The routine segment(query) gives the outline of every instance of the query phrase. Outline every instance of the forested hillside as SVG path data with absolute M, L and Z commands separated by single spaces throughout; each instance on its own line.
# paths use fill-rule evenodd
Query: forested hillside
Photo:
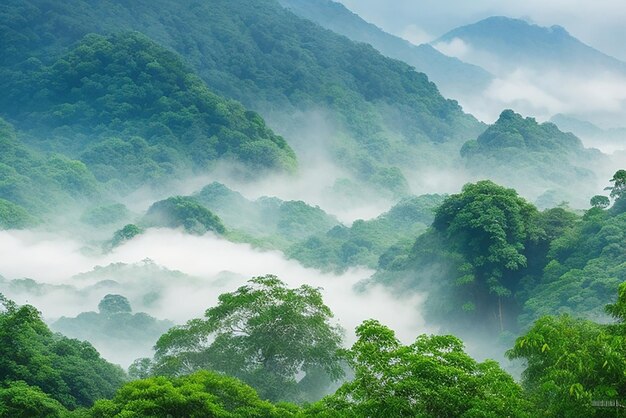
M 438 87 L 446 97 L 458 98 L 474 94 L 479 94 L 486 88 L 492 80 L 493 76 L 480 67 L 462 62 L 458 59 L 444 55 L 428 44 L 414 45 L 405 40 L 385 32 L 374 25 L 365 21 L 341 4 L 332 0 L 280 0 L 281 4 L 298 15 L 315 22 L 326 28 L 343 35 L 355 41 L 368 43 L 385 55 L 405 62 L 416 68 L 417 71 L 424 72 Z
M 178 57 L 139 33 L 124 33 L 108 38 L 90 34 L 49 66 L 30 72 L 17 74 L 11 82 L 24 88 L 10 90 L 4 101 L 3 111 L 33 138 L 29 141 L 40 149 L 60 152 L 81 158 L 101 181 L 124 179 L 127 186 L 139 185 L 185 169 L 206 168 L 217 158 L 230 158 L 256 169 L 268 168 L 295 169 L 295 156 L 284 140 L 268 129 L 261 118 L 234 102 L 223 99 L 210 92 L 206 85 L 186 68 Z
M 626 172 L 619 170 L 609 184 L 614 203 L 609 209 L 609 197 L 599 195 L 591 200 L 592 207 L 582 216 L 565 208 L 557 207 L 540 211 L 514 191 L 486 181 L 466 185 L 461 193 L 450 196 L 438 208 L 431 228 L 417 239 L 411 249 L 404 253 L 400 252 L 393 263 L 381 262 L 377 280 L 404 290 L 429 291 L 430 311 L 434 318 L 444 318 L 450 328 L 462 334 L 464 325 L 479 320 L 487 330 L 514 331 L 524 328 L 543 315 L 566 313 L 602 321 L 604 305 L 611 301 L 620 284 L 626 279 L 625 260 L 626 237 L 623 232 L 624 210 L 624 184 Z
M 525 85 L 523 70 L 507 81 L 437 52 L 430 46 L 414 46 L 383 31 L 347 9 L 358 4 L 325 0 L 4 0 L 0 10 L 0 418 L 265 417 L 329 418 L 394 417 L 529 418 L 619 417 L 626 402 L 626 175 L 621 155 L 586 148 L 577 136 L 520 109 L 538 97 L 553 105 L 561 98 Z M 557 26 L 549 30 L 506 18 L 495 18 L 451 33 L 477 40 L 512 61 L 541 57 L 546 62 L 574 56 L 590 61 L 576 83 L 540 74 L 566 92 L 565 112 L 573 114 L 577 101 L 619 109 L 626 101 L 624 86 L 596 68 L 616 62 L 579 43 Z M 483 116 L 492 102 L 516 104 L 488 126 L 442 95 L 432 79 L 444 82 L 443 90 L 469 93 Z M 619 132 L 563 117 L 555 120 L 592 132 L 601 144 L 619 145 Z M 444 18 L 448 22 L 482 14 L 468 1 Z M 396 21 L 400 33 L 409 16 Z M 498 38 L 503 27 L 516 29 Z
M 42 1 L 11 1 L 5 8 L 0 25 L 8 40 L 3 72 L 16 96 L 22 97 L 21 85 L 12 81 L 15 75 L 50 62 L 50 57 L 57 57 L 89 33 L 112 34 L 137 30 L 164 46 L 178 52 L 215 93 L 237 100 L 258 111 L 294 141 L 302 135 L 308 112 L 320 112 L 336 130 L 332 137 L 324 139 L 334 160 L 345 166 L 362 180 L 393 190 L 402 184 L 401 177 L 385 181 L 390 167 L 407 168 L 419 164 L 446 163 L 445 151 L 438 145 L 447 144 L 456 147 L 465 138 L 477 135 L 484 128 L 474 118 L 463 113 L 456 102 L 444 99 L 427 77 L 414 71 L 406 64 L 386 58 L 369 46 L 357 44 L 290 13 L 273 0 L 262 0 L 250 8 L 244 0 L 181 4 L 165 0 L 154 2 L 117 2 L 114 7 L 95 1 L 74 0 L 53 5 Z M 310 149 L 310 144 L 298 144 L 301 150 Z M 171 19 L 159 19 L 160 14 L 167 14 Z M 306 119 L 294 123 L 293 116 Z
M 490 178 L 497 182 L 518 189 L 526 196 L 541 197 L 543 208 L 551 207 L 563 201 L 572 202 L 578 208 L 586 203 L 580 199 L 592 195 L 599 182 L 595 173 L 604 169 L 609 160 L 597 150 L 584 148 L 579 138 L 570 133 L 561 132 L 556 125 L 547 122 L 540 124 L 533 118 L 525 118 L 511 110 L 504 110 L 498 120 L 476 139 L 465 143 L 460 152 L 468 169 L 476 177 Z M 576 189 L 568 189 L 560 186 L 572 182 L 577 184 Z

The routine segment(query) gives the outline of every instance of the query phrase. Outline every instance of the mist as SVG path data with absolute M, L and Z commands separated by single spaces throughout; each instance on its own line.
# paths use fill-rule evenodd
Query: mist
M 626 75 L 606 70 L 590 71 L 590 66 L 582 64 L 565 68 L 546 65 L 540 62 L 527 62 L 522 65 L 516 65 L 455 37 L 450 42 L 438 42 L 434 46 L 442 53 L 485 68 L 496 76 L 487 89 L 479 97 L 471 96 L 458 98 L 465 110 L 485 122 L 490 123 L 495 120 L 502 109 L 511 108 L 518 112 L 534 116 L 541 121 L 547 121 L 556 114 L 568 114 L 575 115 L 605 128 L 614 128 L 623 126 L 626 113 Z
M 378 285 L 356 290 L 355 285 L 371 276 L 372 271 L 365 269 L 352 269 L 343 274 L 331 274 L 305 268 L 276 251 L 259 251 L 246 244 L 235 244 L 213 235 L 191 236 L 175 230 L 152 229 L 106 255 L 96 256 L 82 253 L 82 242 L 32 232 L 0 231 L 0 252 L 4 255 L 0 273 L 6 279 L 30 278 L 42 284 L 55 285 L 40 292 L 25 292 L 10 286 L 3 290 L 6 296 L 21 304 L 30 303 L 43 313 L 44 319 L 50 322 L 62 316 L 72 317 L 82 312 L 94 311 L 102 297 L 109 293 L 118 293 L 128 298 L 135 312 L 145 312 L 159 319 L 168 318 L 179 325 L 192 318 L 201 317 L 206 309 L 216 304 L 217 298 L 221 293 L 233 291 L 252 277 L 273 273 L 292 287 L 307 284 L 322 288 L 325 303 L 331 308 L 337 321 L 345 330 L 345 343 L 348 347 L 355 340 L 354 328 L 364 320 L 374 318 L 394 329 L 401 340 L 408 343 L 420 334 L 436 332 L 437 326 L 423 322 L 421 307 L 426 295 L 421 293 L 399 298 L 384 287 Z M 127 366 L 133 359 L 124 354 L 96 342 L 96 346 L 108 359 Z M 124 263 L 128 268 L 114 268 L 107 272 L 106 267 L 114 263 Z M 146 303 L 146 296 L 150 296 L 151 303 Z M 146 351 L 142 356 L 151 356 Z

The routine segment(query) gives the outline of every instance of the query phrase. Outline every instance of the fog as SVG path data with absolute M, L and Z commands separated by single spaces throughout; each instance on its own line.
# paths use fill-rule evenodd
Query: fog
M 254 276 L 274 274 L 291 286 L 307 284 L 322 288 L 324 300 L 334 313 L 338 322 L 346 331 L 345 341 L 348 346 L 355 340 L 354 328 L 365 319 L 376 318 L 396 331 L 399 338 L 408 343 L 421 333 L 435 332 L 437 328 L 431 324 L 425 324 L 420 311 L 425 294 L 413 294 L 399 299 L 381 286 L 368 287 L 365 291 L 356 291 L 354 286 L 371 275 L 372 271 L 364 269 L 352 269 L 341 275 L 324 273 L 303 267 L 296 262 L 288 260 L 279 252 L 254 250 L 250 245 L 232 243 L 210 234 L 203 236 L 191 236 L 175 230 L 153 229 L 118 248 L 111 254 L 95 256 L 82 253 L 83 242 L 32 232 L 0 231 L 0 251 L 3 255 L 0 273 L 6 279 L 32 278 L 38 282 L 55 285 L 68 285 L 73 287 L 50 287 L 37 292 L 24 292 L 8 286 L 2 291 L 19 303 L 31 303 L 40 310 L 48 322 L 63 316 L 75 317 L 80 312 L 95 310 L 100 299 L 108 293 L 118 293 L 128 297 L 135 312 L 143 311 L 160 319 L 169 319 L 180 324 L 192 318 L 201 316 L 207 308 L 215 305 L 219 294 L 232 291 Z M 106 355 L 113 356 L 112 360 L 127 365 L 131 360 L 107 347 L 98 347 Z M 146 303 L 146 296 L 158 294 L 155 302 Z M 112 263 L 126 263 L 127 267 L 121 266 L 106 269 Z
M 435 47 L 445 54 L 482 67 L 497 76 L 482 95 L 478 97 L 464 97 L 459 99 L 465 110 L 487 123 L 494 121 L 502 109 L 511 108 L 521 113 L 531 115 L 542 121 L 546 121 L 556 114 L 574 114 L 599 125 L 610 128 L 618 127 L 623 123 L 626 112 L 626 74 L 605 71 L 590 71 L 588 67 L 546 68 L 540 64 L 529 62 L 523 66 L 510 67 L 510 64 L 457 38 L 447 42 L 436 43 Z

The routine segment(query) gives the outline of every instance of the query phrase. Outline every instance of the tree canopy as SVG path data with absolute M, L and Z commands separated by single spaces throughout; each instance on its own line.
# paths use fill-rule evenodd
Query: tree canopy
M 220 295 L 218 305 L 206 311 L 205 318 L 191 320 L 185 325 L 173 328 L 161 337 L 156 345 L 155 363 L 153 367 L 153 374 L 179 375 L 202 369 L 213 369 L 241 379 L 259 391 L 262 398 L 273 400 L 297 399 L 307 396 L 297 382 L 299 375 L 322 371 L 333 381 L 344 375 L 338 357 L 342 335 L 340 329 L 331 323 L 332 311 L 324 304 L 319 290 L 306 285 L 293 289 L 289 288 L 275 276 L 268 275 L 255 278 L 234 292 Z
M 531 404 L 524 398 L 521 387 L 493 361 L 478 363 L 465 353 L 462 341 L 452 336 L 419 336 L 413 344 L 405 346 L 398 341 L 393 331 L 373 319 L 360 324 L 356 331 L 358 339 L 348 353 L 355 375 L 354 379 L 340 387 L 335 394 L 320 402 L 329 408 L 356 417 L 370 416 L 403 417 L 415 416 L 434 417 L 533 417 Z
M 65 407 L 71 409 L 81 406 L 90 406 L 95 400 L 112 396 L 125 380 L 126 376 L 122 369 L 103 360 L 91 344 L 53 334 L 42 320 L 38 311 L 30 305 L 18 306 L 0 294 L 0 379 L 5 388 L 0 397 L 6 400 L 9 393 L 16 393 L 21 386 L 25 391 L 24 396 L 29 398 L 25 403 L 33 403 L 33 408 L 56 408 L 56 400 Z M 21 400 L 15 398 L 4 408 L 10 408 Z

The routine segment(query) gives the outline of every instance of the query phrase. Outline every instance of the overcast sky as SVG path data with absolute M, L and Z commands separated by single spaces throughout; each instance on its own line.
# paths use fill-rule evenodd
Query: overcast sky
M 604 52 L 626 61 L 626 0 L 525 0 L 521 1 L 501 0 L 338 0 L 366 20 L 379 26 L 387 31 L 404 37 L 416 43 L 432 40 L 456 27 L 472 23 L 490 16 L 499 15 L 530 20 L 543 26 L 551 26 L 557 24 L 565 27 L 570 33 L 584 42 Z

